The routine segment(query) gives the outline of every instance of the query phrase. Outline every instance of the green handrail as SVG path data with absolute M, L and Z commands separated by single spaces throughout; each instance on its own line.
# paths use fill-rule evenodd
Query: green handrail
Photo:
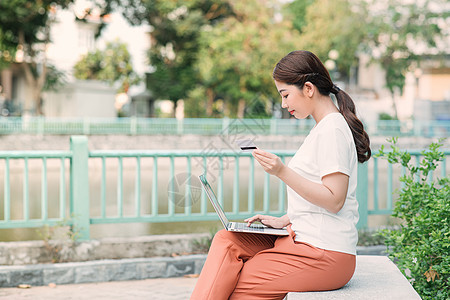
M 80 134 L 84 135 L 107 134 L 143 135 L 162 134 L 173 135 L 190 134 L 213 135 L 226 135 L 234 131 L 248 132 L 260 135 L 303 135 L 308 133 L 315 123 L 312 119 L 301 120 L 293 119 L 261 119 L 197 118 L 188 118 L 182 119 L 164 118 L 70 118 L 29 117 L 25 118 L 16 117 L 0 118 L 0 134 L 64 134 L 69 135 Z M 371 122 L 365 122 L 365 127 L 370 136 L 408 136 L 431 137 L 445 137 L 450 135 L 450 120 L 427 121 L 411 120 L 404 121 L 394 120 L 378 120 Z
M 211 151 L 197 150 L 103 150 L 89 151 L 87 136 L 72 136 L 70 151 L 0 151 L 0 166 L 4 167 L 3 217 L 0 221 L 0 228 L 12 228 L 39 227 L 45 225 L 53 226 L 72 217 L 68 224 L 77 227 L 82 240 L 90 239 L 90 225 L 141 222 L 167 222 L 216 220 L 217 216 L 210 207 L 205 193 L 199 188 L 196 176 L 205 171 L 216 187 L 218 199 L 232 219 L 242 219 L 260 212 L 279 216 L 285 214 L 286 204 L 286 185 L 280 181 L 274 186 L 272 177 L 262 171 L 250 153 L 243 153 L 230 150 Z M 393 168 L 385 161 L 378 158 L 371 158 L 368 163 L 358 165 L 358 177 L 357 198 L 359 203 L 360 219 L 358 227 L 367 227 L 371 216 L 390 215 L 394 204 L 393 194 L 397 188 L 401 188 L 398 181 L 393 180 L 405 170 Z M 59 164 L 59 192 L 56 199 L 59 206 L 57 217 L 49 216 L 49 207 L 54 201 L 49 200 L 48 163 L 52 160 Z M 112 213 L 107 207 L 110 197 L 107 188 L 107 162 L 116 161 L 117 185 L 115 203 L 116 210 Z M 16 160 L 21 162 L 23 173 L 22 206 L 14 204 L 21 201 L 11 194 L 11 171 L 12 165 L 17 167 Z M 41 160 L 41 195 L 30 195 L 30 161 Z M 93 160 L 101 162 L 99 176 L 99 198 L 90 199 L 90 164 Z M 127 195 L 124 185 L 125 169 L 125 160 L 135 162 L 133 195 Z M 296 152 L 276 150 L 272 151 L 286 163 Z M 429 176 L 449 176 L 445 159 L 438 170 Z M 185 180 L 184 190 L 177 191 L 177 180 Z M 421 152 L 415 151 L 409 151 L 418 164 Z M 144 197 L 143 188 L 151 189 L 149 198 Z M 99 204 L 98 212 L 91 211 L 92 204 Z M 161 189 L 161 184 L 168 188 L 167 197 Z M 179 195 L 184 195 L 184 203 L 177 203 Z M 248 172 L 248 179 L 242 180 L 242 172 Z M 150 175 L 151 182 L 145 182 L 144 174 Z M 67 171 L 69 173 L 70 187 L 66 186 Z M 40 213 L 38 218 L 34 207 L 40 207 Z M 450 156 L 450 150 L 444 150 L 446 157 Z M 232 175 L 232 184 L 225 174 Z M 70 169 L 66 171 L 66 165 L 70 161 Z M 71 189 L 66 200 L 67 188 Z M 240 192 L 248 189 L 245 196 Z M 70 207 L 66 207 L 67 199 Z

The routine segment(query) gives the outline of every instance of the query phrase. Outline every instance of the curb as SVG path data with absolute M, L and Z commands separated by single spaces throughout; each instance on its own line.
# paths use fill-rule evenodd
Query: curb
M 206 254 L 204 255 L 193 255 L 174 257 L 141 258 L 133 259 L 109 260 L 103 260 L 83 262 L 50 264 L 44 264 L 17 266 L 4 266 L 0 267 L 0 287 L 16 287 L 21 284 L 25 284 L 33 286 L 38 286 L 47 285 L 51 283 L 58 284 L 66 284 L 89 283 L 115 281 L 136 280 L 158 278 L 180 277 L 185 275 L 194 274 L 199 274 L 206 259 Z
M 42 264 L 51 264 L 53 258 L 48 246 L 54 250 L 60 248 L 58 251 L 58 262 L 81 262 L 103 260 L 108 260 L 160 257 L 168 257 L 175 253 L 196 253 L 198 250 L 195 243 L 209 237 L 207 233 L 198 233 L 196 234 L 181 234 L 159 235 L 144 236 L 123 238 L 104 238 L 96 240 L 84 241 L 72 243 L 66 240 L 51 240 L 47 246 L 42 240 L 30 241 L 6 242 L 0 242 L 0 265 L 10 266 Z

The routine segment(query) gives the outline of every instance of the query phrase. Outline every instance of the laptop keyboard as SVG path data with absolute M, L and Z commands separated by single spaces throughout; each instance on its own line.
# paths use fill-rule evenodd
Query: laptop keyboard
M 261 225 L 255 225 L 247 226 L 247 224 L 245 223 L 235 223 L 235 228 L 241 230 L 247 230 L 259 232 L 263 232 L 265 227 Z

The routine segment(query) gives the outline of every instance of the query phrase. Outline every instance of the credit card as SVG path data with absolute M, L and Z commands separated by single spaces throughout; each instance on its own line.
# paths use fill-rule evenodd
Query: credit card
M 253 140 L 247 139 L 242 139 L 240 140 L 236 140 L 236 144 L 240 147 L 241 150 L 245 152 L 251 152 L 256 149 L 257 149 L 257 147 L 254 143 Z

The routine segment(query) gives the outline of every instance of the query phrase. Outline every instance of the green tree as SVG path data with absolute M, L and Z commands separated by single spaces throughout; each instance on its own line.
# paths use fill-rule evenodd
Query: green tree
M 201 82 L 206 88 L 207 102 L 205 106 L 209 116 L 212 111 L 212 101 L 217 98 L 223 99 L 225 104 L 224 112 L 225 116 L 236 116 L 240 118 L 244 117 L 245 108 L 252 102 L 260 102 L 264 105 L 271 105 L 273 100 L 279 97 L 273 83 L 271 72 L 277 61 L 289 52 L 299 48 L 299 36 L 296 31 L 292 29 L 292 23 L 287 20 L 276 20 L 275 15 L 278 1 L 245 1 L 229 0 L 230 5 L 235 13 L 213 27 L 204 28 L 202 32 L 202 46 L 199 56 L 197 67 L 201 76 Z
M 193 89 L 198 82 L 199 77 L 194 67 L 197 62 L 199 47 L 199 40 L 201 29 L 210 26 L 225 16 L 232 14 L 229 6 L 225 0 L 194 0 L 190 1 L 176 0 L 172 1 L 160 0 L 111 0 L 107 2 L 122 6 L 123 14 L 131 24 L 149 24 L 151 28 L 150 36 L 151 40 L 151 46 L 149 52 L 150 64 L 154 71 L 150 76 L 149 87 L 157 99 L 168 99 L 176 102 L 187 97 L 189 91 Z
M 307 11 L 305 16 L 294 15 L 294 18 L 305 19 L 300 23 L 301 39 L 306 49 L 313 52 L 325 63 L 329 58 L 330 51 L 334 50 L 338 57 L 331 57 L 337 66 L 331 73 L 332 77 L 336 77 L 339 73 L 341 78 L 333 78 L 331 79 L 349 80 L 352 74 L 352 69 L 356 68 L 358 61 L 358 53 L 360 46 L 364 39 L 366 34 L 365 22 L 366 14 L 364 6 L 359 3 L 354 3 L 347 0 L 316 0 L 311 4 L 301 9 Z M 303 13 L 300 9 L 299 13 Z M 332 72 L 337 71 L 338 73 Z
M 48 71 L 47 59 L 45 53 L 46 46 L 50 43 L 50 26 L 54 20 L 56 9 L 63 8 L 67 8 L 74 0 L 41 0 L 37 1 L 21 0 L 0 1 L 0 68 L 8 66 L 13 63 L 17 63 L 23 70 L 25 75 L 26 81 L 32 92 L 32 99 L 25 99 L 25 112 L 32 113 L 43 114 L 42 105 L 41 93 L 45 85 Z
M 304 29 L 307 24 L 306 16 L 307 10 L 308 7 L 316 1 L 314 0 L 295 0 L 291 2 L 284 6 L 283 13 L 287 17 L 292 19 L 293 27 L 294 28 L 301 33 L 304 32 Z
M 118 93 L 127 92 L 130 86 L 139 83 L 140 79 L 138 75 L 133 70 L 131 61 L 131 57 L 126 44 L 116 40 L 117 41 L 107 43 L 104 50 L 96 50 L 85 55 L 74 65 L 74 74 L 75 78 L 83 80 L 98 80 L 107 82 L 112 85 L 115 84 L 119 84 Z
M 379 63 L 385 72 L 386 87 L 390 90 L 393 102 L 394 117 L 397 118 L 397 111 L 394 100 L 396 93 L 402 94 L 405 83 L 405 76 L 408 70 L 412 70 L 416 66 L 420 66 L 421 59 L 432 53 L 437 54 L 448 51 L 445 39 L 448 25 L 446 21 L 450 15 L 448 8 L 448 0 L 432 0 L 410 2 L 398 0 L 390 0 L 380 1 L 370 0 L 369 5 L 370 12 L 366 21 L 368 28 L 368 34 L 365 43 L 365 49 L 371 56 L 374 62 Z

